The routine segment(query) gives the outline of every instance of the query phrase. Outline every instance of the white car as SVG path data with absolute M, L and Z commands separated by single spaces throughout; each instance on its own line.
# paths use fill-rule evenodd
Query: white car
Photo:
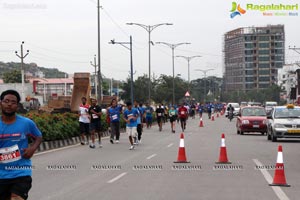
M 228 117 L 228 113 L 227 109 L 229 106 L 230 104 L 234 109 L 234 113 L 233 111 L 234 116 L 237 116 L 240 110 L 240 106 L 239 103 L 233 103 L 235 102 L 231 103 L 228 103 L 226 107 L 225 116 L 226 117 Z
M 267 136 L 268 140 L 272 140 L 272 142 L 278 141 L 277 140 L 277 138 L 300 138 L 300 107 L 290 104 L 286 106 L 276 106 L 272 109 L 271 114 L 268 115 L 268 119 Z

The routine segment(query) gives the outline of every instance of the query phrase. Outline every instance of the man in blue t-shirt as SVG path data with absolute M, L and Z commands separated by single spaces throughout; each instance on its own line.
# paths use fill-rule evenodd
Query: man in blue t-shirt
M 120 115 L 122 111 L 122 106 L 118 105 L 116 99 L 112 99 L 111 103 L 111 107 L 108 108 L 108 112 L 111 130 L 110 142 L 113 144 L 114 142 L 114 137 L 116 137 L 116 143 L 119 143 L 120 133 Z
M 146 109 L 145 107 L 144 111 L 146 114 L 146 122 L 147 128 L 151 128 L 152 124 L 152 116 L 154 111 L 152 107 L 147 103 L 146 105 Z
M 139 113 L 137 109 L 136 108 L 132 108 L 132 103 L 130 102 L 126 102 L 127 108 L 124 112 L 123 118 L 126 123 L 126 131 L 128 135 L 131 146 L 130 145 L 130 150 L 133 150 L 134 148 L 133 138 L 137 136 L 137 119 L 139 115 Z
M 32 173 L 32 164 L 30 159 L 42 141 L 42 135 L 40 131 L 32 120 L 16 114 L 20 100 L 20 96 L 18 92 L 13 90 L 7 90 L 2 93 L 0 98 L 1 102 L 0 102 L 2 113 L 0 120 L 0 195 L 1 199 L 16 199 L 20 200 L 28 198 L 28 193 L 31 187 L 32 179 L 31 177 Z M 29 147 L 28 143 L 28 138 L 31 137 L 35 140 Z

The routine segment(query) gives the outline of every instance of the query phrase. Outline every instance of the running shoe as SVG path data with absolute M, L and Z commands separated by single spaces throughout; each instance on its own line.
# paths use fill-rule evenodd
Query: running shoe
M 96 145 L 92 144 L 88 146 L 91 148 L 95 148 L 95 146 Z
M 129 149 L 129 150 L 133 150 L 134 149 L 134 145 L 131 145 Z

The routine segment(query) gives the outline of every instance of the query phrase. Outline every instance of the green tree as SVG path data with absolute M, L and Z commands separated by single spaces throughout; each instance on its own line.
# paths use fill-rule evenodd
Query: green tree
M 5 72 L 3 75 L 3 81 L 6 83 L 21 83 L 22 81 L 21 71 L 19 70 L 13 70 L 11 71 Z

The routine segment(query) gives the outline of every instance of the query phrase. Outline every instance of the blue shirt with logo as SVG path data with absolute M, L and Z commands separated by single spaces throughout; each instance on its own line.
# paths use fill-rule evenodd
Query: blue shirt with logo
M 119 122 L 120 120 L 120 114 L 122 110 L 122 107 L 121 106 L 118 106 L 114 107 L 110 107 L 108 110 L 108 111 L 110 118 L 110 122 Z
M 22 116 L 17 115 L 15 123 L 9 124 L 5 124 L 0 117 L 0 179 L 10 179 L 25 176 L 32 176 L 32 164 L 30 159 L 26 159 L 22 157 L 24 153 L 24 149 L 28 147 L 28 137 L 42 137 L 42 134 L 38 128 L 37 128 L 35 123 L 31 120 Z
M 130 109 L 132 110 L 125 110 L 124 115 L 125 119 L 127 119 L 127 120 L 130 119 L 130 121 L 129 120 L 130 123 L 126 123 L 126 126 L 129 127 L 137 127 L 137 119 L 131 119 L 130 118 L 134 117 L 138 117 L 139 113 L 137 109 L 135 108 Z

